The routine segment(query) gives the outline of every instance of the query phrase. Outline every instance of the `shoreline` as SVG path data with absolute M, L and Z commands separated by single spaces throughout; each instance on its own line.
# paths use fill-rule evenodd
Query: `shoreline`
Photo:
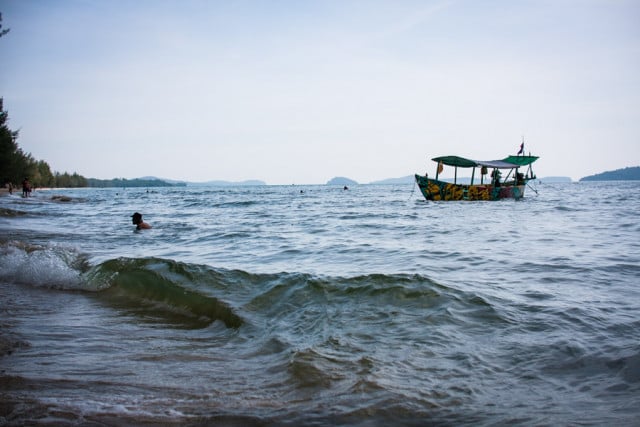
M 1 187 L 0 190 L 0 196 L 6 196 L 10 195 L 9 190 L 7 187 Z M 47 187 L 38 187 L 36 191 L 36 189 L 32 189 L 32 193 L 38 192 L 42 191 L 53 190 L 53 188 Z M 19 195 L 17 196 L 22 196 L 22 189 L 17 187 L 12 190 L 12 194 Z

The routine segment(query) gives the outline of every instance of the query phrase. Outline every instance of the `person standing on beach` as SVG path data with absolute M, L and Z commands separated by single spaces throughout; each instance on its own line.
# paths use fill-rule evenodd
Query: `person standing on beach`
M 153 227 L 147 223 L 143 221 L 142 216 L 140 213 L 136 212 L 132 215 L 132 223 L 136 226 L 136 230 L 146 229 L 150 229 Z
M 22 196 L 25 197 L 29 197 L 31 192 L 31 186 L 28 178 L 25 178 L 23 181 L 22 186 L 23 184 L 23 192 Z

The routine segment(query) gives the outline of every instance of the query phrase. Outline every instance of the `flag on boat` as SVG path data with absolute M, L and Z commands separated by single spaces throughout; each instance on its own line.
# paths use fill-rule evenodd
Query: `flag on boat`
M 524 152 L 524 142 L 522 142 L 520 146 L 520 148 L 517 154 L 520 155 L 518 154 L 523 154 Z

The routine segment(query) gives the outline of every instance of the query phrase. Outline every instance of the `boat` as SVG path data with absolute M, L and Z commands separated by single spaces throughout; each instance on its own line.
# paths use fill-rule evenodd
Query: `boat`
M 529 155 L 519 154 L 508 156 L 502 160 L 479 161 L 452 155 L 432 158 L 437 165 L 435 178 L 431 178 L 427 175 L 415 175 L 416 182 L 421 192 L 426 199 L 432 201 L 492 200 L 511 199 L 517 200 L 523 198 L 528 181 L 536 179 L 531 166 L 540 157 Z M 454 167 L 454 182 L 443 181 L 438 178 L 445 166 Z M 471 169 L 471 178 L 469 183 L 458 183 L 458 168 Z M 526 168 L 526 172 L 521 172 L 521 168 Z M 478 169 L 479 179 L 475 176 Z

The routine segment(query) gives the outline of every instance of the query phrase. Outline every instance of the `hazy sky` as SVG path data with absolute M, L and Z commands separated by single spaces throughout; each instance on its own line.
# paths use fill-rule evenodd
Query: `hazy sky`
M 435 170 L 431 157 L 452 154 L 478 159 L 493 159 L 516 153 L 524 135 L 526 151 L 541 156 L 535 167 L 538 176 L 569 176 L 574 179 L 607 170 L 640 165 L 640 0 L 524 0 L 520 1 L 284 0 L 234 1 L 0 0 L 3 27 L 12 31 L 0 40 L 0 91 L 13 129 L 20 129 L 19 146 L 54 169 L 99 178 L 155 176 L 192 181 L 261 179 L 270 184 L 324 183 L 335 176 L 347 176 L 361 183 Z

